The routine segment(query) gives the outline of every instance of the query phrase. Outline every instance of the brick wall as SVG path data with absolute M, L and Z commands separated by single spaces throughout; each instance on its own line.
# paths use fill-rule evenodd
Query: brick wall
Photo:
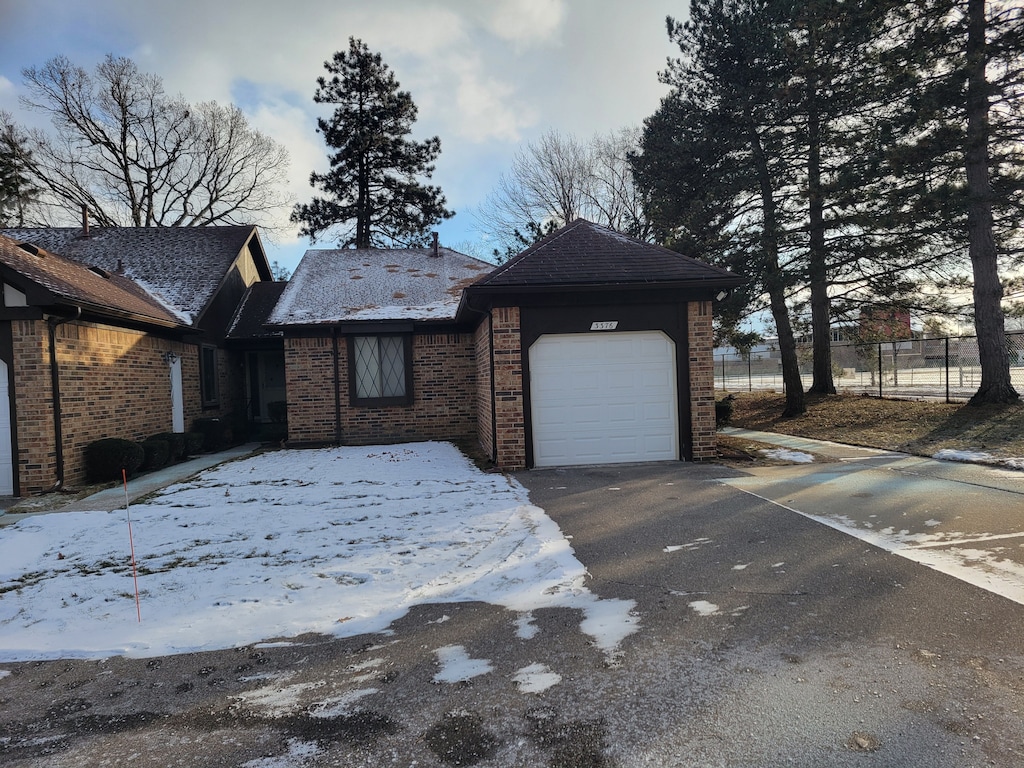
M 714 458 L 716 454 L 716 432 L 714 402 L 713 341 L 711 302 L 688 302 L 688 313 L 691 427 L 694 460 L 705 460 Z
M 491 388 L 491 354 L 490 337 L 491 321 L 489 317 L 478 325 L 474 337 L 474 344 L 476 363 L 476 401 L 477 435 L 480 446 L 488 457 L 494 458 L 495 454 L 494 447 L 492 395 Z
M 493 328 L 495 409 L 496 433 L 495 442 L 496 464 L 505 470 L 517 470 L 526 467 L 525 423 L 522 362 L 522 348 L 520 328 L 520 311 L 518 307 L 494 308 L 491 313 Z
M 346 338 L 338 339 L 338 379 L 341 396 L 341 441 L 346 444 L 363 444 L 423 440 L 473 439 L 476 435 L 476 351 L 472 334 L 413 334 L 412 341 L 413 403 L 407 406 L 355 407 L 349 405 L 348 346 Z M 335 438 L 334 352 L 331 338 L 285 338 L 285 358 L 288 411 L 288 440 L 296 443 L 333 442 Z
M 70 487 L 85 481 L 84 450 L 90 442 L 107 436 L 139 440 L 171 428 L 170 370 L 162 355 L 171 350 L 181 357 L 186 429 L 197 414 L 203 413 L 199 400 L 198 351 L 195 345 L 158 338 L 136 331 L 97 324 L 65 323 L 55 329 L 61 400 L 65 485 Z M 27 495 L 51 488 L 57 479 L 48 333 L 46 321 L 13 321 L 12 330 L 18 437 L 17 461 L 21 494 Z

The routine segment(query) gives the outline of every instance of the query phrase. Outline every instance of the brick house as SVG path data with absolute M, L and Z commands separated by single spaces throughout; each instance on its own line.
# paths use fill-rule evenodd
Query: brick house
M 107 436 L 141 439 L 162 431 L 184 431 L 199 416 L 222 417 L 245 408 L 245 359 L 225 344 L 227 329 L 250 285 L 271 279 L 270 269 L 255 227 L 235 226 L 198 228 L 62 228 L 0 230 L 0 390 L 0 495 L 27 495 L 80 483 L 84 478 L 84 447 L 92 441 Z
M 501 468 L 711 458 L 715 451 L 712 302 L 744 281 L 735 274 L 579 219 L 549 236 L 498 268 L 447 249 L 308 251 L 264 326 L 283 335 L 289 444 L 370 443 L 433 439 L 475 440 Z

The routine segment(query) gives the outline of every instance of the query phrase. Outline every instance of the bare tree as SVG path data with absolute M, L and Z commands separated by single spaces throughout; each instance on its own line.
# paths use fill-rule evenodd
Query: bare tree
M 165 93 L 160 77 L 140 72 L 132 60 L 108 55 L 92 75 L 63 56 L 52 59 L 41 67 L 22 70 L 28 93 L 23 99 L 25 106 L 50 114 L 54 129 L 52 135 L 40 130 L 30 132 L 31 174 L 52 205 L 76 212 L 84 203 L 95 221 L 106 226 L 195 226 L 213 224 L 249 224 L 263 221 L 289 204 L 282 190 L 289 162 L 286 149 L 250 126 L 239 108 L 210 102 L 193 105 Z
M 528 144 L 517 153 L 508 172 L 500 177 L 495 188 L 475 214 L 481 230 L 506 252 L 514 252 L 557 227 L 581 217 L 643 239 L 649 239 L 650 232 L 645 219 L 642 195 L 633 182 L 629 156 L 639 148 L 640 129 L 625 129 L 604 136 L 598 135 L 585 144 L 570 135 L 562 135 L 552 130 L 543 134 L 537 142 Z

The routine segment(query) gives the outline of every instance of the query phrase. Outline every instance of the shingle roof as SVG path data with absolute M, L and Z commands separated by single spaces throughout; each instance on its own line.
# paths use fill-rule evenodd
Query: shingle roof
M 744 279 L 726 270 L 680 254 L 660 246 L 643 242 L 582 219 L 578 219 L 535 244 L 479 281 L 477 286 L 518 288 L 675 283 L 739 285 Z
M 113 273 L 101 274 L 75 262 L 44 250 L 33 248 L 37 253 L 31 253 L 20 247 L 16 241 L 0 235 L 0 262 L 54 295 L 56 300 L 90 308 L 106 314 L 121 316 L 133 316 L 166 325 L 182 325 L 181 320 L 130 280 Z
M 81 228 L 40 228 L 0 229 L 0 233 L 16 240 L 28 242 L 87 266 L 95 266 L 111 273 L 119 273 L 133 280 L 186 321 L 194 324 L 212 299 L 231 265 L 256 231 L 253 226 L 213 226 L 205 227 L 91 228 L 87 237 Z
M 436 257 L 431 248 L 421 249 L 307 250 L 269 320 L 271 324 L 298 326 L 368 320 L 452 320 L 456 316 L 463 288 L 475 282 L 494 266 L 446 248 L 440 248 Z
M 286 287 L 286 282 L 256 282 L 247 289 L 228 328 L 227 337 L 233 339 L 245 339 L 249 340 L 279 337 L 281 332 L 266 329 L 264 326 Z

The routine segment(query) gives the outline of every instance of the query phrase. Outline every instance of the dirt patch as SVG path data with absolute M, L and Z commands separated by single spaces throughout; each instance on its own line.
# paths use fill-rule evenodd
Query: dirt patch
M 739 393 L 734 396 L 730 426 L 840 442 L 874 448 L 931 456 L 943 449 L 986 452 L 997 458 L 1024 458 L 1024 404 L 976 406 L 912 400 L 885 400 L 874 397 L 848 395 L 808 396 L 806 414 L 792 418 L 783 418 L 784 396 L 776 393 Z

